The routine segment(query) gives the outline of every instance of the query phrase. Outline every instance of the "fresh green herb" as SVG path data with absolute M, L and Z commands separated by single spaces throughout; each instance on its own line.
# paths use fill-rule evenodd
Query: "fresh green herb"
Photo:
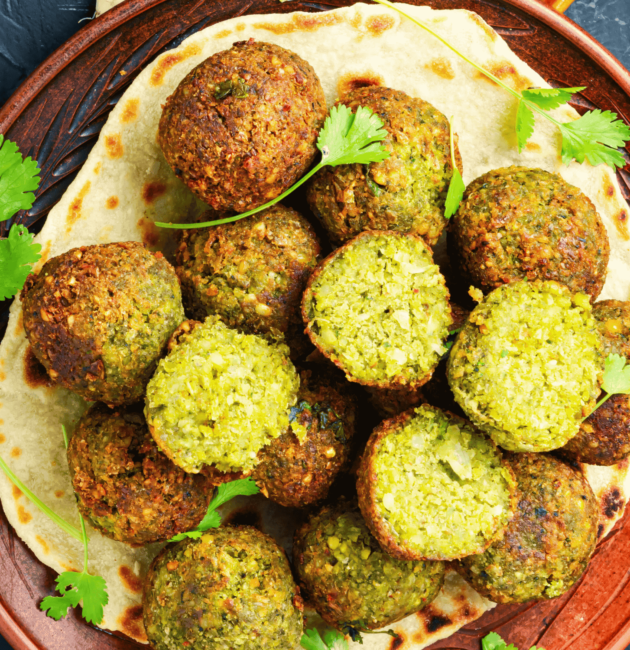
M 13 224 L 6 239 L 0 239 L 0 300 L 4 300 L 12 297 L 20 291 L 32 269 L 31 265 L 37 262 L 41 257 L 39 253 L 42 245 L 33 243 L 33 237 L 23 225 Z
M 48 596 L 43 599 L 39 608 L 49 616 L 57 620 L 66 616 L 70 607 L 77 607 L 82 601 L 82 614 L 84 619 L 90 623 L 100 624 L 103 619 L 103 608 L 109 601 L 106 582 L 101 576 L 91 575 L 88 571 L 88 539 L 85 528 L 84 518 L 80 514 L 81 530 L 81 538 L 84 548 L 84 566 L 82 572 L 66 571 L 59 575 L 56 580 L 56 590 L 62 595 L 58 596 Z M 61 426 L 66 448 L 68 447 L 68 440 L 65 427 Z
M 349 636 L 355 642 L 363 645 L 363 641 L 362 634 L 386 634 L 395 639 L 399 639 L 400 638 L 398 634 L 392 630 L 370 630 L 367 626 L 364 620 L 356 620 L 342 625 L 342 629 L 343 633 Z
M 64 531 L 78 541 L 83 540 L 81 531 L 67 522 L 54 512 L 39 499 L 10 469 L 0 456 L 0 467 L 9 479 L 36 507 L 47 516 Z
M 526 90 L 521 93 L 513 89 L 487 70 L 467 57 L 429 27 L 411 16 L 388 0 L 374 0 L 378 3 L 388 7 L 407 18 L 432 35 L 452 51 L 480 72 L 519 100 L 516 124 L 517 141 L 520 152 L 533 133 L 534 127 L 534 111 L 556 125 L 562 133 L 562 158 L 565 166 L 574 159 L 581 164 L 586 158 L 591 165 L 605 163 L 615 170 L 626 165 L 623 156 L 616 148 L 625 146 L 626 141 L 630 140 L 630 128 L 613 112 L 596 110 L 587 112 L 576 121 L 568 123 L 561 123 L 546 112 L 568 102 L 574 92 L 584 91 L 585 87 L 560 89 L 534 89 Z
M 371 179 L 366 170 L 365 176 L 366 182 L 368 187 L 373 195 L 377 197 L 381 195 L 382 191 L 381 187 Z
M 0 133 L 0 222 L 10 219 L 17 211 L 31 208 L 36 197 L 32 192 L 38 188 L 40 180 L 37 162 L 28 157 L 24 160 L 16 144 L 6 139 Z
M 609 354 L 605 361 L 605 368 L 603 377 L 602 388 L 607 394 L 597 403 L 593 412 L 596 410 L 611 397 L 616 394 L 630 394 L 630 365 L 628 365 L 626 358 L 616 354 Z M 584 417 L 582 421 L 588 418 Z
M 301 646 L 307 650 L 348 650 L 348 642 L 343 634 L 336 630 L 329 629 L 324 633 L 323 640 L 317 629 L 311 628 L 306 630 L 301 640 Z
M 449 337 L 450 336 L 458 334 L 463 328 L 464 327 L 461 327 L 457 328 L 448 332 Z
M 507 645 L 503 639 L 496 632 L 491 632 L 482 639 L 482 650 L 519 650 L 513 644 Z M 532 646 L 529 650 L 545 650 L 542 648 L 536 648 L 536 646 Z
M 463 196 L 465 190 L 465 186 L 460 172 L 457 166 L 455 157 L 454 138 L 452 124 L 453 120 L 452 116 L 449 123 L 450 133 L 450 144 L 451 160 L 453 172 L 448 191 L 445 203 L 445 218 L 450 219 L 456 213 Z
M 236 82 L 230 79 L 216 84 L 214 93 L 215 99 L 220 100 L 224 99 L 230 95 L 240 99 L 247 97 L 249 93 L 249 87 L 245 84 L 244 80 L 239 78 Z
M 17 211 L 32 207 L 35 197 L 31 190 L 37 190 L 40 180 L 37 163 L 30 158 L 23 159 L 16 144 L 0 136 L 0 222 L 10 219 Z M 33 237 L 23 225 L 13 224 L 6 239 L 0 239 L 0 300 L 11 298 L 20 291 L 31 269 L 31 265 L 40 259 L 41 245 L 32 243 Z
M 203 519 L 195 530 L 179 534 L 168 541 L 173 542 L 181 541 L 186 538 L 200 538 L 204 532 L 211 528 L 218 528 L 221 523 L 221 517 L 216 509 L 236 496 L 247 496 L 257 494 L 259 489 L 254 481 L 250 477 L 233 481 L 223 484 L 218 487 L 215 495 L 210 503 L 206 514 Z
M 166 228 L 183 229 L 207 227 L 236 221 L 259 212 L 279 202 L 303 184 L 322 168 L 327 165 L 334 166 L 345 164 L 367 164 L 385 160 L 390 154 L 380 143 L 388 134 L 383 128 L 383 123 L 369 108 L 359 107 L 354 115 L 346 105 L 339 105 L 332 108 L 319 134 L 317 146 L 322 154 L 322 159 L 315 167 L 291 187 L 274 199 L 259 207 L 229 218 L 194 224 L 183 224 L 156 222 L 157 226 Z

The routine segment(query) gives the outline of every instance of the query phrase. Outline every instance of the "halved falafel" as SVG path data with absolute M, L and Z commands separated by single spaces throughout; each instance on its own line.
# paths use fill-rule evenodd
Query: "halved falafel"
M 445 567 L 444 562 L 399 560 L 392 557 L 382 550 L 377 541 L 370 533 L 356 503 L 343 500 L 335 506 L 327 506 L 313 515 L 296 531 L 294 541 L 294 559 L 296 571 L 305 596 L 327 623 L 339 628 L 349 624 L 370 630 L 382 628 L 420 610 L 435 599 L 444 581 Z
M 401 559 L 450 560 L 481 552 L 500 536 L 512 515 L 515 504 L 513 498 L 515 482 L 512 474 L 495 445 L 465 420 L 426 404 L 382 423 L 371 435 L 359 467 L 357 488 L 360 508 L 369 527 L 383 548 L 392 556 Z
M 609 241 L 604 225 L 593 204 L 580 190 L 563 180 L 559 175 L 544 170 L 513 166 L 489 171 L 468 185 L 463 199 L 449 226 L 449 252 L 453 264 L 473 284 L 487 293 L 503 284 L 520 280 L 553 280 L 565 284 L 573 292 L 586 292 L 594 302 L 604 286 L 609 256 Z
M 473 423 L 490 435 L 497 444 L 512 451 L 549 451 L 561 447 L 577 434 L 582 418 L 590 412 L 595 403 L 602 374 L 601 343 L 587 294 L 572 294 L 566 286 L 550 281 L 519 281 L 494 289 L 471 313 L 451 350 L 447 365 L 448 381 L 456 401 Z
M 131 403 L 140 400 L 172 333 L 184 319 L 179 281 L 172 267 L 160 253 L 152 253 L 136 242 L 122 242 L 76 248 L 49 260 L 37 275 L 30 274 L 21 294 L 24 327 L 35 356 L 44 366 L 52 379 L 90 401 L 100 401 L 112 406 Z
M 182 532 L 194 529 L 203 518 L 207 510 L 209 492 L 202 476 L 188 474 L 176 466 L 160 451 L 149 433 L 142 411 L 142 406 L 138 404 L 113 410 L 102 404 L 95 404 L 81 418 L 70 440 L 67 453 L 69 469 L 80 512 L 105 536 L 136 546 L 165 541 Z
M 251 40 L 234 43 L 231 49 L 214 54 L 191 71 L 166 101 L 158 129 L 158 142 L 167 161 L 179 178 L 203 201 L 216 210 L 240 213 L 259 206 L 278 196 L 303 176 L 316 155 L 316 138 L 326 116 L 326 104 L 322 88 L 314 69 L 296 54 L 278 45 Z
M 302 312 L 308 335 L 321 352 L 343 370 L 350 381 L 381 388 L 414 388 L 426 382 L 446 349 L 444 345 L 452 320 L 448 291 L 428 246 L 417 236 L 386 231 L 363 232 L 327 257 L 312 274 L 303 297 Z
M 444 216 L 444 203 L 453 171 L 450 152 L 450 127 L 447 118 L 429 103 L 394 89 L 373 86 L 353 90 L 339 101 L 354 112 L 361 106 L 371 109 L 383 122 L 387 135 L 381 144 L 391 154 L 386 160 L 377 163 L 328 166 L 319 171 L 312 180 L 308 190 L 308 200 L 312 210 L 326 228 L 331 239 L 339 244 L 366 230 L 389 230 L 415 234 L 421 237 L 431 246 L 435 244 L 447 222 Z M 457 165 L 462 168 L 461 160 L 456 150 Z
M 582 575 L 594 550 L 597 541 L 598 515 L 598 504 L 589 483 L 580 471 L 548 454 L 520 453 L 508 455 L 507 459 L 516 477 L 518 484 L 517 495 L 518 507 L 501 540 L 493 543 L 484 553 L 463 558 L 455 566 L 465 579 L 481 594 L 498 603 L 517 603 L 558 597 L 567 591 Z

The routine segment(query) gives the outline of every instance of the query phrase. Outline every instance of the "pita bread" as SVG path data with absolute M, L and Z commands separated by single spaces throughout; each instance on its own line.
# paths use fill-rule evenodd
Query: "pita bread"
M 358 4 L 349 7 L 317 14 L 253 15 L 238 17 L 200 31 L 154 61 L 136 79 L 114 108 L 83 168 L 51 213 L 37 239 L 43 248 L 43 261 L 76 246 L 137 239 L 168 254 L 172 251 L 172 231 L 156 229 L 154 221 L 180 221 L 200 213 L 203 207 L 170 171 L 155 140 L 162 103 L 191 69 L 215 52 L 229 48 L 233 42 L 253 38 L 276 43 L 299 54 L 314 67 L 321 80 L 329 105 L 348 88 L 369 84 L 383 84 L 422 98 L 452 118 L 464 164 L 465 183 L 494 168 L 516 164 L 556 171 L 591 198 L 605 223 L 611 243 L 611 259 L 607 281 L 601 298 L 630 299 L 630 242 L 621 225 L 628 211 L 613 173 L 608 167 L 560 163 L 560 135 L 551 124 L 536 117 L 536 129 L 522 156 L 517 153 L 514 124 L 517 105 L 513 97 L 485 78 L 417 26 L 381 6 Z M 21 301 L 14 300 L 8 329 L 0 347 L 0 453 L 24 482 L 61 516 L 78 526 L 78 517 L 67 466 L 60 424 L 72 429 L 87 405 L 67 390 L 35 383 L 24 371 L 30 357 L 21 319 Z M 106 578 L 110 596 L 102 628 L 121 631 L 142 642 L 147 642 L 141 620 L 141 581 L 159 545 L 136 550 L 90 531 L 90 570 Z M 464 10 L 440 11 L 405 4 L 405 9 L 457 45 L 463 52 L 516 89 L 546 85 L 478 15 Z M 451 573 L 438 599 L 421 613 L 393 626 L 407 641 L 406 648 L 417 650 L 448 636 L 495 605 L 475 593 L 457 574 Z M 41 561 L 59 572 L 82 566 L 82 548 L 29 503 L 2 474 L 0 478 L 0 495 L 8 520 Z M 602 503 L 601 538 L 623 513 L 630 489 L 626 462 L 611 468 L 584 468 Z M 287 546 L 297 515 L 259 499 L 252 500 L 265 528 Z M 365 641 L 364 650 L 386 650 L 391 640 L 385 635 L 369 635 Z M 552 112 L 557 119 L 570 122 L 579 116 L 566 105 Z M 233 510 L 243 505 L 237 501 L 226 506 Z M 430 623 L 441 616 L 441 627 Z

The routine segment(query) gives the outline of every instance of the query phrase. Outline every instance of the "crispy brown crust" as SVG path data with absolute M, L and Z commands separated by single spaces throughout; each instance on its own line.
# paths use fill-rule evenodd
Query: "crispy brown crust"
M 402 377 L 396 377 L 389 381 L 361 380 L 351 375 L 344 366 L 342 361 L 332 353 L 328 353 L 318 344 L 317 336 L 312 329 L 309 316 L 309 306 L 313 296 L 312 286 L 327 265 L 331 263 L 333 259 L 342 254 L 362 238 L 382 236 L 392 236 L 400 238 L 412 238 L 422 241 L 421 236 L 393 231 L 364 231 L 334 251 L 321 261 L 312 273 L 306 285 L 302 298 L 301 312 L 305 327 L 305 331 L 312 343 L 323 355 L 344 372 L 348 380 L 362 385 L 380 389 L 387 389 L 411 391 L 424 385 L 431 377 L 436 366 L 424 376 L 412 382 L 405 382 Z M 447 303 L 450 296 L 443 277 L 442 282 L 445 288 Z
M 322 87 L 313 68 L 296 54 L 279 46 L 251 39 L 235 43 L 231 49 L 214 54 L 189 73 L 166 102 L 159 125 L 158 140 L 166 159 L 177 175 L 200 198 L 216 210 L 229 210 L 240 213 L 259 206 L 274 198 L 298 180 L 308 168 L 317 153 L 315 143 L 327 111 Z M 231 93 L 222 99 L 217 98 L 218 84 L 245 83 L 247 95 L 238 97 Z
M 122 242 L 73 249 L 48 261 L 37 276 L 31 275 L 22 292 L 24 328 L 36 356 L 53 380 L 91 401 L 102 401 L 111 406 L 134 402 L 140 399 L 171 334 L 183 317 L 179 283 L 173 269 L 160 253 L 153 254 L 136 242 Z M 124 334 L 133 334 L 130 344 Z
M 451 262 L 461 275 L 487 293 L 501 285 L 519 280 L 555 280 L 568 286 L 573 293 L 586 292 L 593 302 L 601 291 L 605 282 L 610 250 L 606 230 L 592 202 L 577 188 L 567 183 L 558 175 L 542 170 L 514 166 L 490 171 L 468 185 L 458 211 L 450 222 L 448 242 Z
M 177 250 L 175 269 L 181 281 L 184 304 L 188 315 L 201 320 L 216 313 L 228 326 L 249 333 L 276 336 L 283 333 L 291 346 L 296 331 L 302 327 L 299 307 L 303 289 L 319 258 L 320 246 L 316 233 L 309 222 L 294 209 L 278 204 L 260 213 L 239 221 L 208 228 L 184 230 Z
M 517 494 L 518 507 L 503 536 L 484 553 L 467 557 L 453 567 L 481 594 L 498 603 L 511 603 L 557 597 L 555 582 L 561 577 L 565 592 L 577 581 L 585 569 L 596 545 L 599 514 L 597 500 L 588 481 L 579 469 L 574 468 L 549 454 L 533 453 L 506 454 L 508 461 L 514 468 L 518 483 Z
M 418 234 L 431 246 L 435 245 L 447 221 L 444 217 L 444 204 L 452 171 L 450 151 L 450 127 L 446 117 L 426 101 L 397 90 L 381 86 L 355 89 L 336 104 L 343 104 L 355 113 L 359 106 L 368 108 L 382 120 L 387 135 L 381 144 L 390 154 L 389 158 L 378 163 L 328 166 L 319 171 L 309 184 L 307 197 L 312 210 L 326 228 L 332 240 L 339 243 L 346 241 L 364 230 L 393 230 Z M 460 172 L 463 167 L 455 135 L 455 159 Z
M 367 525 L 383 549 L 391 556 L 399 559 L 414 560 L 434 560 L 439 561 L 460 559 L 463 555 L 448 557 L 426 556 L 405 547 L 398 543 L 384 519 L 380 514 L 377 506 L 376 495 L 377 474 L 374 470 L 374 463 L 380 447 L 381 441 L 387 436 L 404 426 L 406 422 L 414 416 L 415 410 L 411 409 L 393 418 L 383 421 L 371 434 L 360 462 L 358 472 L 357 489 L 359 506 Z M 498 530 L 492 539 L 481 545 L 474 552 L 475 554 L 484 552 L 492 543 L 503 535 L 505 527 Z M 468 421 L 448 411 L 444 411 L 445 415 L 464 424 L 471 425 Z M 517 502 L 514 491 L 511 496 L 511 513 L 515 510 Z M 502 456 L 502 464 L 514 477 L 512 469 L 506 459 Z M 488 437 L 488 442 L 498 449 Z M 430 408 L 436 408 L 426 404 Z
M 254 470 L 253 477 L 264 495 L 283 506 L 301 508 L 324 499 L 338 474 L 348 466 L 355 430 L 357 402 L 348 385 L 337 381 L 327 373 L 321 375 L 315 374 L 309 369 L 300 372 L 301 381 L 297 405 L 291 410 L 294 421 L 306 427 L 308 433 L 301 444 L 291 429 L 259 451 L 260 464 Z
M 102 404 L 95 404 L 81 419 L 70 441 L 67 454 L 71 477 L 79 509 L 102 534 L 113 539 L 135 546 L 164 541 L 178 534 L 195 528 L 205 514 L 208 502 L 208 491 L 203 478 L 185 473 L 159 452 L 147 429 L 140 405 L 111 410 Z

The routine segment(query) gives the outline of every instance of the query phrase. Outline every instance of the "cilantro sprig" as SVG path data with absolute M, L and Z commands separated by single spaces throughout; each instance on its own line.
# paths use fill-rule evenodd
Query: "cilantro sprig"
M 28 157 L 24 159 L 19 151 L 17 145 L 0 134 L 0 222 L 8 220 L 18 211 L 32 207 L 35 197 L 33 193 L 39 185 L 40 180 L 37 162 Z M 0 300 L 11 298 L 19 292 L 31 270 L 31 266 L 41 258 L 40 251 L 42 246 L 33 243 L 33 237 L 23 225 L 13 224 L 6 239 L 0 239 Z
M 630 138 L 630 129 L 614 112 L 597 110 L 589 111 L 573 122 L 562 123 L 551 116 L 547 111 L 569 102 L 574 93 L 582 91 L 586 87 L 566 88 L 532 89 L 519 92 L 513 89 L 487 70 L 467 57 L 436 32 L 422 22 L 417 20 L 388 0 L 373 0 L 404 16 L 439 40 L 444 45 L 480 72 L 519 100 L 516 123 L 516 130 L 518 147 L 520 153 L 534 132 L 534 111 L 555 124 L 562 134 L 562 161 L 567 166 L 573 159 L 582 164 L 586 158 L 591 165 L 607 164 L 614 170 L 625 165 L 624 156 L 616 149 L 624 146 Z
M 331 629 L 326 630 L 322 639 L 318 629 L 311 628 L 306 630 L 301 639 L 301 646 L 306 650 L 348 650 L 348 643 L 344 635 L 339 631 Z
M 359 107 L 354 115 L 349 108 L 341 104 L 332 108 L 319 134 L 317 146 L 322 155 L 320 162 L 295 184 L 277 197 L 261 206 L 241 214 L 226 218 L 202 223 L 186 224 L 155 222 L 158 227 L 177 229 L 199 228 L 230 223 L 255 214 L 279 202 L 303 184 L 326 165 L 335 166 L 345 164 L 366 164 L 382 161 L 389 157 L 389 153 L 380 143 L 388 135 L 379 117 L 366 107 Z
M 45 597 L 40 604 L 40 609 L 53 619 L 59 620 L 67 615 L 68 609 L 76 607 L 82 602 L 82 616 L 89 623 L 100 624 L 103 619 L 103 608 L 109 601 L 106 582 L 101 576 L 93 575 L 88 572 L 88 539 L 83 518 L 80 514 L 81 538 L 84 548 L 84 566 L 82 572 L 67 571 L 60 574 L 56 580 L 57 584 L 55 588 L 62 595 Z M 66 448 L 68 447 L 68 440 L 65 427 L 61 426 Z
M 237 496 L 250 496 L 258 493 L 259 489 L 254 481 L 250 477 L 233 481 L 223 484 L 218 487 L 215 495 L 209 505 L 206 514 L 203 519 L 195 530 L 178 534 L 169 540 L 169 542 L 177 542 L 189 537 L 195 539 L 202 536 L 204 532 L 211 528 L 218 528 L 221 523 L 221 516 L 216 510 L 222 505 Z
M 463 196 L 465 190 L 465 186 L 460 172 L 457 166 L 455 157 L 454 138 L 452 123 L 453 119 L 452 116 L 449 122 L 450 138 L 450 144 L 451 160 L 453 172 L 445 202 L 445 218 L 450 219 L 456 213 Z
M 511 644 L 508 646 L 501 636 L 495 632 L 491 632 L 482 639 L 482 650 L 520 650 L 515 645 Z M 545 650 L 541 647 L 536 649 L 536 646 L 532 646 L 529 650 Z
M 392 630 L 372 630 L 368 628 L 365 620 L 355 620 L 342 624 L 342 631 L 354 641 L 362 645 L 363 641 L 362 634 L 385 634 L 390 636 L 395 639 L 399 638 L 398 634 Z
M 608 355 L 605 361 L 605 367 L 601 389 L 607 394 L 598 401 L 593 412 L 614 395 L 619 394 L 630 394 L 630 366 L 625 358 L 615 353 Z M 586 420 L 592 413 L 585 417 L 582 421 Z

